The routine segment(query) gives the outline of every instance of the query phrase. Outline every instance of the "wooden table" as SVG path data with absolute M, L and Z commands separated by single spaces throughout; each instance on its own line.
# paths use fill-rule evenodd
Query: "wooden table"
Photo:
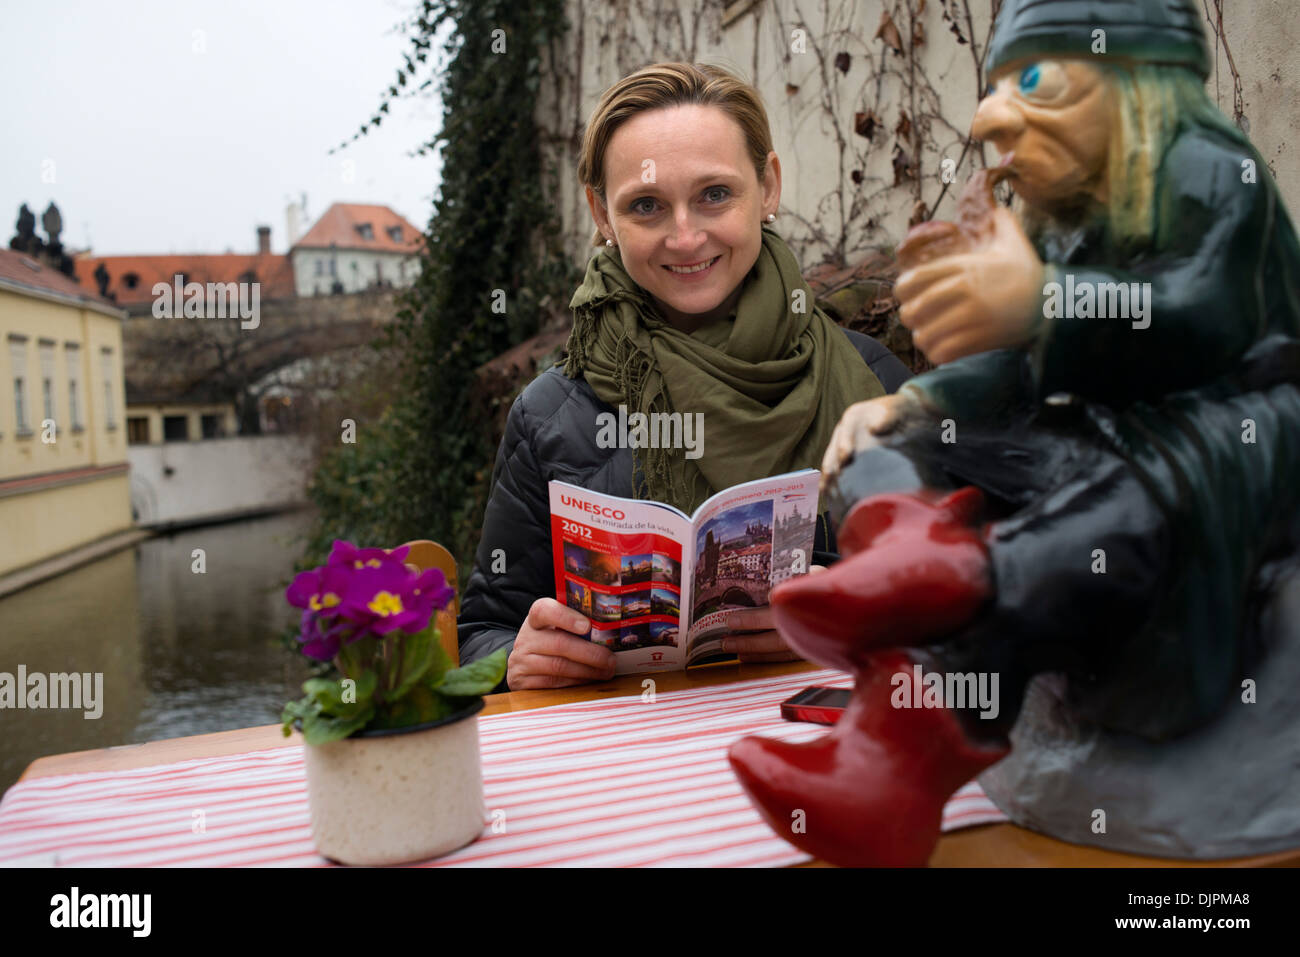
M 991 824 L 963 829 L 941 837 L 929 864 L 944 867 L 1033 866 L 1070 867 L 1187 867 L 1300 866 L 1300 849 L 1268 855 L 1210 862 L 1192 862 L 1137 856 L 1064 843 L 1010 824 Z M 20 780 L 80 772 L 122 770 L 299 744 L 300 736 L 284 738 L 279 724 L 37 758 L 25 771 Z M 631 675 L 595 684 L 549 691 L 520 691 L 487 696 L 483 715 L 522 711 L 566 703 L 642 694 L 645 675 Z M 675 691 L 819 669 L 809 662 L 762 665 L 726 663 L 655 675 L 656 692 Z

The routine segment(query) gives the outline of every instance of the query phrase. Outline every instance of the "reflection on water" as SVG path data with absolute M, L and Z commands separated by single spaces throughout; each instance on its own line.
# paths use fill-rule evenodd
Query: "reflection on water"
M 286 699 L 299 696 L 307 671 L 302 658 L 283 649 L 279 635 L 298 618 L 282 597 L 312 515 L 302 512 L 184 531 L 149 540 L 0 600 L 0 671 L 15 675 L 21 663 L 29 673 L 103 672 L 103 715 L 87 720 L 81 710 L 0 710 L 0 791 L 12 784 L 33 759 L 45 755 L 261 725 L 276 722 Z M 202 550 L 203 573 L 195 572 L 197 548 Z

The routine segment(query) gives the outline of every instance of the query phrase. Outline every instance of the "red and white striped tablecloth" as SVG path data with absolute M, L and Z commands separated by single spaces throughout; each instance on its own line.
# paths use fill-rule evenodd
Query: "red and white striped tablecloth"
M 773 834 L 748 801 L 725 759 L 728 745 L 747 732 L 800 741 L 826 730 L 782 720 L 778 703 L 808 685 L 849 686 L 848 675 L 827 670 L 660 694 L 606 699 L 479 718 L 488 817 L 482 837 L 466 848 L 431 862 L 429 866 L 783 866 L 809 858 Z M 297 745 L 213 758 L 196 759 L 138 769 L 50 776 L 17 783 L 0 800 L 0 863 L 73 866 L 321 866 L 329 863 L 315 852 L 311 840 L 302 746 Z M 973 781 L 953 796 L 944 811 L 943 830 L 1007 820 Z

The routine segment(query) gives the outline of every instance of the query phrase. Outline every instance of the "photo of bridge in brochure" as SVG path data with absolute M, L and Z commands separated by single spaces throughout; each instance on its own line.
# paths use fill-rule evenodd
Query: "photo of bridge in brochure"
M 803 470 L 737 485 L 711 496 L 690 516 L 668 505 L 595 493 L 561 481 L 549 482 L 556 598 L 592 621 L 589 638 L 616 651 L 618 675 L 683 669 L 689 665 L 734 657 L 721 649 L 729 611 L 766 606 L 772 585 L 808 570 L 811 560 L 817 514 L 819 471 Z

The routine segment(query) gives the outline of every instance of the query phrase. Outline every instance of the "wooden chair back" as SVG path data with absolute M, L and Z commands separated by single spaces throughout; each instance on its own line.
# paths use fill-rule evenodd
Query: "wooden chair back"
M 459 586 L 455 560 L 449 551 L 440 544 L 427 540 L 416 540 L 405 543 L 409 550 L 405 561 L 423 571 L 433 568 L 441 569 L 448 583 L 457 592 L 453 601 L 446 609 L 436 612 L 435 623 L 440 635 L 440 643 L 454 665 L 459 665 L 458 637 L 456 622 L 459 611 Z

